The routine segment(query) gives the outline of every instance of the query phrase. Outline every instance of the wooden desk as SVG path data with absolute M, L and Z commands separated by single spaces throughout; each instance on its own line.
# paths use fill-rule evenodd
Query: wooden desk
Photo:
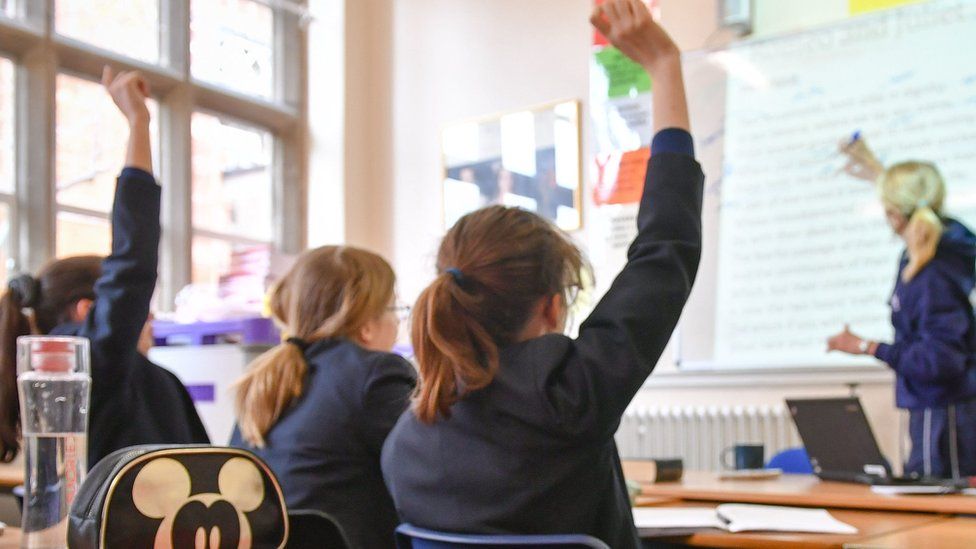
M 714 529 L 704 530 L 688 536 L 644 538 L 695 547 L 749 548 L 772 549 L 839 549 L 849 544 L 912 530 L 939 523 L 947 520 L 944 516 L 926 513 L 896 513 L 872 511 L 837 509 L 830 509 L 831 514 L 836 518 L 857 528 L 859 533 L 851 535 L 796 533 L 773 533 L 747 532 L 731 533 Z M 684 503 L 679 505 L 688 506 L 703 506 L 699 504 Z
M 873 493 L 869 486 L 846 483 L 823 481 L 811 475 L 784 475 L 778 479 L 766 480 L 719 480 L 715 473 L 686 472 L 683 481 L 671 483 L 642 484 L 642 495 L 691 501 L 730 502 L 885 511 L 899 511 L 950 514 L 976 514 L 976 497 L 960 495 L 930 496 L 888 496 Z
M 20 547 L 21 535 L 21 528 L 10 527 L 9 524 L 4 530 L 3 534 L 0 537 L 0 549 L 12 549 Z
M 914 528 L 850 543 L 843 545 L 847 549 L 956 549 L 971 548 L 976 546 L 976 518 L 951 518 Z

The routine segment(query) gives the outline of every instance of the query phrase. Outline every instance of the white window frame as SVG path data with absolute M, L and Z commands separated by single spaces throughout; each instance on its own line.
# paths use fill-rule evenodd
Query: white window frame
M 15 63 L 15 195 L 0 198 L 11 203 L 11 272 L 33 272 L 55 256 L 56 211 L 72 212 L 107 219 L 106 213 L 56 204 L 55 181 L 55 99 L 57 74 L 64 73 L 99 81 L 102 66 L 108 63 L 120 70 L 140 70 L 147 76 L 159 105 L 159 154 L 155 164 L 163 189 L 160 306 L 169 310 L 176 292 L 191 281 L 191 243 L 194 233 L 240 244 L 256 243 L 250 239 L 194 229 L 191 218 L 192 165 L 191 118 L 196 110 L 227 117 L 270 132 L 275 140 L 272 155 L 272 246 L 285 253 L 297 253 L 305 247 L 305 199 L 307 183 L 307 36 L 294 5 L 304 5 L 304 0 L 284 6 L 260 0 L 254 0 L 275 9 L 274 28 L 273 99 L 251 96 L 195 79 L 190 72 L 190 0 L 159 0 L 159 29 L 170 29 L 160 37 L 159 64 L 145 63 L 54 32 L 55 0 L 15 0 L 16 19 L 0 15 L 0 53 Z

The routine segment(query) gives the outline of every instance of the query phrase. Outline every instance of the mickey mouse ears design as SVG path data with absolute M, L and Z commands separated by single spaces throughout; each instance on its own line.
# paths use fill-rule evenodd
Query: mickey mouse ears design
M 106 457 L 93 468 L 72 505 L 69 532 L 69 546 L 83 548 L 135 547 L 178 547 L 190 544 L 201 534 L 221 547 L 235 547 L 239 549 L 284 547 L 288 534 L 287 514 L 280 486 L 266 464 L 250 452 L 238 449 L 203 446 L 139 446 L 118 451 Z

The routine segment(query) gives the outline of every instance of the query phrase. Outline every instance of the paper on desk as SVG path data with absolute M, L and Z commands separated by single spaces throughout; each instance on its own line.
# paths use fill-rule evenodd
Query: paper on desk
M 954 488 L 947 486 L 913 485 L 876 485 L 871 487 L 871 492 L 884 495 L 934 495 L 949 494 L 954 492 Z
M 712 528 L 725 529 L 725 525 L 716 513 L 714 508 L 707 507 L 697 508 L 690 507 L 684 508 L 653 507 L 655 508 L 633 508 L 633 515 L 636 528 L 670 529 L 677 528 Z
M 726 529 L 730 532 L 765 531 L 844 534 L 858 534 L 857 528 L 836 519 L 825 510 L 761 505 L 739 504 L 723 504 L 714 509 L 720 517 L 728 522 Z

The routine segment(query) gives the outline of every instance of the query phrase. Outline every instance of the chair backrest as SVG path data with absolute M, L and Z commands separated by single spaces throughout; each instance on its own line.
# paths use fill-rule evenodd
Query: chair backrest
M 317 510 L 290 510 L 288 514 L 290 529 L 288 542 L 285 549 L 348 549 L 349 545 L 344 533 L 339 525 L 332 517 L 325 513 Z
M 772 457 L 766 467 L 771 469 L 776 468 L 781 469 L 784 473 L 793 474 L 813 474 L 813 470 L 806 450 L 802 447 L 796 447 L 783 450 Z
M 551 549 L 610 549 L 605 543 L 591 536 L 575 534 L 545 535 L 477 535 L 448 533 L 422 529 L 409 524 L 401 524 L 396 531 L 397 549 L 528 549 L 540 547 Z

